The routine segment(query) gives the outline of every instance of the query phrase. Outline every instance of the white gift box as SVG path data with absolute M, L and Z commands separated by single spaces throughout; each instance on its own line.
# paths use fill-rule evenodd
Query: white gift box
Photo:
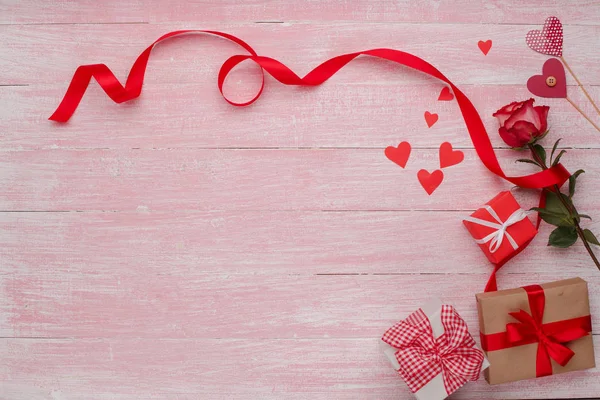
M 418 400 L 441 400 L 446 399 L 449 395 L 446 390 L 442 373 L 440 373 L 427 383 L 414 394 Z M 429 320 L 433 332 L 434 338 L 438 338 L 444 333 L 444 329 L 441 318 L 442 302 L 438 299 L 434 299 L 421 308 Z M 396 371 L 400 370 L 400 366 L 396 358 L 397 349 L 382 341 L 381 343 L 384 353 Z M 489 367 L 489 363 L 485 356 L 480 370 L 482 371 Z M 481 351 L 479 345 L 474 347 Z

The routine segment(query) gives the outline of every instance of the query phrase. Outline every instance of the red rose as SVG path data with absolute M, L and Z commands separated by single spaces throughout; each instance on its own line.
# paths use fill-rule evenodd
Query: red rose
M 534 141 L 545 134 L 547 129 L 547 118 L 549 106 L 533 106 L 534 98 L 524 101 L 511 103 L 505 106 L 492 115 L 498 119 L 500 125 L 499 134 L 506 144 L 514 148 L 521 148 Z

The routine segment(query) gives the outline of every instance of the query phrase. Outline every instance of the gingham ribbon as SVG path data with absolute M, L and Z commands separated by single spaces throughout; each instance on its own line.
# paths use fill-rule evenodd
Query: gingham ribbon
M 520 208 L 515 211 L 504 223 L 490 205 L 485 205 L 483 208 L 498 222 L 496 223 L 470 216 L 463 219 L 466 221 L 495 229 L 496 230 L 481 239 L 475 239 L 476 243 L 481 244 L 489 243 L 489 249 L 491 253 L 496 252 L 500 247 L 505 237 L 514 249 L 518 249 L 518 245 L 511 235 L 507 231 L 508 227 L 526 218 L 527 216 L 524 210 Z
M 437 340 L 434 336 L 430 322 L 424 312 L 420 309 L 413 313 L 405 320 L 398 323 L 386 331 L 382 338 L 384 342 L 397 349 L 395 356 L 400 366 L 398 372 L 413 393 L 417 392 L 437 375 L 442 374 L 446 393 L 451 394 L 469 381 L 474 381 L 478 379 L 484 359 L 483 352 L 475 347 L 475 343 L 468 331 L 466 323 L 456 312 L 452 306 L 442 305 L 441 319 L 445 331 Z

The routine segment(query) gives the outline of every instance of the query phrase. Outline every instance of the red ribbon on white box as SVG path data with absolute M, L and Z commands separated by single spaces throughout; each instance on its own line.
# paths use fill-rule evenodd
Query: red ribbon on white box
M 446 395 L 453 393 L 467 382 L 477 380 L 483 367 L 488 366 L 482 351 L 478 348 L 465 323 L 451 305 L 441 305 L 441 311 L 433 315 L 440 318 L 443 332 L 439 336 L 434 333 L 432 322 L 422 308 L 418 310 L 386 331 L 382 338 L 383 342 L 395 349 L 394 356 L 397 362 L 398 372 L 413 393 L 416 393 L 441 374 Z

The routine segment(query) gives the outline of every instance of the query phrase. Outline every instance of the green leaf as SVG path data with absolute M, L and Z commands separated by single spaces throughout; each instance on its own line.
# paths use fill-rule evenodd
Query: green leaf
M 575 192 L 576 180 L 580 174 L 584 173 L 585 171 L 581 169 L 580 169 L 573 173 L 569 179 L 569 198 L 572 198 Z
M 576 215 L 580 218 L 585 218 L 591 220 L 593 219 L 588 215 L 584 214 L 578 214 Z
M 552 149 L 550 157 L 550 161 L 552 164 L 553 157 L 558 145 L 562 139 L 563 138 L 559 138 L 555 143 Z
M 541 165 L 537 162 L 535 160 L 527 159 L 517 159 L 516 162 L 526 163 L 533 164 L 539 167 L 541 167 Z
M 588 229 L 584 229 L 584 236 L 587 241 L 587 242 L 600 246 L 600 244 L 598 240 L 594 234 Z
M 554 166 L 558 164 L 562 155 L 566 153 L 566 150 L 561 150 L 554 161 L 552 162 L 552 166 Z
M 558 212 L 554 212 L 544 208 L 535 207 L 530 209 L 531 211 L 535 211 L 539 212 L 541 219 L 550 224 L 556 226 L 572 226 L 573 224 L 571 219 L 566 214 L 562 214 Z
M 545 209 L 563 215 L 569 215 L 569 209 L 563 204 L 559 198 L 557 193 L 550 191 L 546 191 L 546 204 Z M 568 198 L 567 199 L 569 200 L 568 205 L 572 204 Z M 562 196 L 564 200 L 567 196 Z
M 579 217 L 578 217 L 574 206 L 571 200 L 565 195 L 561 193 L 559 194 L 546 190 L 546 205 L 544 209 L 535 208 L 536 211 L 540 212 L 540 217 L 546 222 L 553 225 L 558 226 L 571 227 L 575 225 L 574 219 L 579 223 Z M 574 213 L 575 217 L 571 216 L 571 209 Z M 566 203 L 566 206 L 562 203 Z M 563 201 L 559 200 L 562 198 Z
M 536 144 L 534 144 L 533 146 L 533 150 L 537 156 L 541 159 L 543 164 L 545 165 L 546 163 L 546 152 L 542 145 Z
M 561 248 L 565 248 L 569 247 L 574 244 L 577 240 L 578 236 L 576 231 L 574 227 L 568 227 L 560 226 L 551 232 L 548 243 L 549 247 L 550 246 Z

